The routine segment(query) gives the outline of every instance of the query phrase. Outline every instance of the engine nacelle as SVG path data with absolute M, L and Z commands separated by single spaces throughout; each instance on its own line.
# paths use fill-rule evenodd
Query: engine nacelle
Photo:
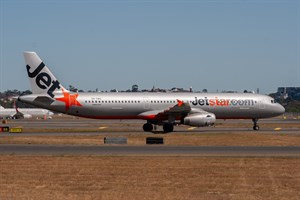
M 210 126 L 214 124 L 216 120 L 215 114 L 211 113 L 193 113 L 195 114 L 191 114 L 184 118 L 184 124 L 186 125 L 198 127 Z

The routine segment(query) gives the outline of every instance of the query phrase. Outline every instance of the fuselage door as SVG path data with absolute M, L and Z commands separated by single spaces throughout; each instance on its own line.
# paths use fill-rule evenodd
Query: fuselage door
M 148 97 L 144 97 L 143 99 L 144 103 L 144 109 L 146 110 L 150 108 L 150 101 Z
M 266 100 L 263 99 L 259 100 L 259 109 L 265 109 L 265 101 Z

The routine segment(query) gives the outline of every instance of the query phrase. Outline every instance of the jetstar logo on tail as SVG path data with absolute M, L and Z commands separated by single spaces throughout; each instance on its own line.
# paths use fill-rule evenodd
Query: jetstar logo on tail
M 53 98 L 54 96 L 53 92 L 57 89 L 61 89 L 60 84 L 58 80 L 52 80 L 49 74 L 45 72 L 41 72 L 45 65 L 42 61 L 41 64 L 32 72 L 28 71 L 32 68 L 28 65 L 26 65 L 27 70 L 29 78 L 34 78 L 36 77 L 35 81 L 37 86 L 42 89 L 48 89 L 47 92 L 47 94 Z
M 79 94 L 71 94 L 67 92 L 62 89 L 63 94 L 64 96 L 60 98 L 56 98 L 56 100 L 60 101 L 65 103 L 66 110 L 67 112 L 70 108 L 70 107 L 74 105 L 75 106 L 83 106 L 80 104 L 81 103 L 77 101 L 77 98 Z

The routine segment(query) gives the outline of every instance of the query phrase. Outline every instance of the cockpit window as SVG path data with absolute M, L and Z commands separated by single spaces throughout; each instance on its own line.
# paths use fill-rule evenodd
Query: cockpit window
M 273 104 L 277 103 L 276 100 L 272 99 L 271 102 Z

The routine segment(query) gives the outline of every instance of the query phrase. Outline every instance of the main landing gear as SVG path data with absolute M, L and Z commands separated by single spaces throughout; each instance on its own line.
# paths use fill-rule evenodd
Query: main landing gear
M 173 132 L 174 128 L 173 124 L 169 123 L 164 123 L 163 125 L 163 129 L 165 133 L 172 132 Z
M 259 126 L 257 125 L 258 119 L 252 119 L 253 123 L 254 123 L 253 127 L 253 131 L 254 130 L 258 131 L 259 130 Z
M 145 123 L 143 126 L 143 130 L 146 132 L 151 132 L 153 129 L 153 125 L 150 123 Z
M 174 125 L 171 123 L 164 123 L 163 126 L 164 133 L 173 132 L 174 128 Z M 149 132 L 153 131 L 154 128 L 152 124 L 148 122 L 143 125 L 143 129 L 145 132 Z

